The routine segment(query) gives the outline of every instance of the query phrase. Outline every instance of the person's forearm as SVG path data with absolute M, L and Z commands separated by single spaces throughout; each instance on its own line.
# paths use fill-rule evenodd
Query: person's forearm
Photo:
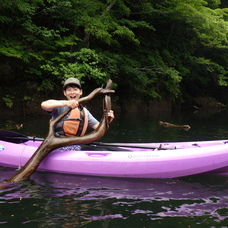
M 112 122 L 115 117 L 114 118 L 114 114 L 113 110 L 110 110 L 108 113 L 109 120 L 109 124 Z M 99 122 L 93 126 L 92 125 L 92 129 L 96 129 L 99 125 Z
M 67 102 L 69 101 L 66 100 L 48 100 L 41 103 L 42 110 L 43 109 L 47 111 L 51 111 L 55 108 L 66 106 L 67 106 Z

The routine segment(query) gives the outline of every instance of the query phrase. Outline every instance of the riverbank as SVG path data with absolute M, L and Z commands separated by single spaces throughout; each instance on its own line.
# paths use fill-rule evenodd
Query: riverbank
M 125 95 L 116 93 L 111 95 L 112 99 L 112 108 L 117 115 L 123 113 L 155 113 L 165 112 L 169 113 L 174 112 L 180 110 L 192 110 L 190 111 L 199 110 L 221 110 L 226 108 L 226 104 L 224 104 L 214 98 L 205 96 L 200 96 L 192 98 L 187 101 L 174 101 L 166 99 L 160 99 L 162 100 L 155 99 L 149 101 L 139 97 L 135 98 Z M 1 92 L 2 98 L 0 101 L 0 107 L 1 109 L 0 116 L 16 116 L 14 115 L 27 116 L 46 115 L 46 112 L 41 109 L 40 105 L 42 101 L 49 99 L 65 99 L 62 93 L 62 89 L 58 86 L 54 92 L 43 93 L 36 91 L 35 85 L 32 87 L 26 88 L 26 91 L 23 91 L 23 88 L 14 88 L 15 92 L 11 95 L 3 95 L 4 91 Z M 102 95 L 98 95 L 89 102 L 85 104 L 92 113 L 100 113 L 102 109 Z M 87 95 L 92 91 L 83 91 L 83 96 Z

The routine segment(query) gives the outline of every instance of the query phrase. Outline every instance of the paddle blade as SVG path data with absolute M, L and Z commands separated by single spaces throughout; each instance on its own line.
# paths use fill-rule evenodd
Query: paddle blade
M 0 140 L 8 142 L 17 143 L 21 143 L 26 142 L 30 139 L 27 136 L 17 132 L 10 131 L 4 130 L 0 130 Z

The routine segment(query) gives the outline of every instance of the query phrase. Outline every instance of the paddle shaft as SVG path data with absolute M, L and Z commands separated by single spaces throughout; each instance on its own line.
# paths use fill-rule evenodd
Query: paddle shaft
M 152 149 L 164 150 L 173 149 L 177 149 L 174 147 L 167 148 L 162 148 L 162 145 L 158 146 L 151 146 L 135 145 L 131 145 L 123 143 L 106 143 L 98 142 L 94 142 L 90 145 L 105 146 L 109 146 L 120 147 L 131 148 Z
M 29 141 L 29 140 L 34 141 L 43 141 L 44 139 L 45 138 L 32 137 L 24 135 L 23 135 L 20 133 L 9 131 L 4 130 L 0 130 L 1 135 L 0 140 L 16 143 L 21 143 Z M 106 143 L 98 142 L 94 142 L 89 145 L 96 146 L 109 146 L 118 147 L 133 148 L 152 149 L 166 150 L 169 149 L 176 149 L 175 147 L 167 148 L 163 148 L 160 146 L 151 146 L 135 145 L 131 145 L 123 143 Z M 3 138 L 3 134 L 4 132 L 4 136 Z

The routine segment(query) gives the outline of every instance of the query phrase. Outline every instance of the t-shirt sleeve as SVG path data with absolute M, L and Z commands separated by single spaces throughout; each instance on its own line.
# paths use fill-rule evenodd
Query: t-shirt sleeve
M 56 118 L 68 108 L 69 107 L 64 107 L 66 106 L 62 107 L 61 107 L 53 109 L 51 112 L 48 113 L 50 113 L 52 118 L 50 119 L 53 120 Z

